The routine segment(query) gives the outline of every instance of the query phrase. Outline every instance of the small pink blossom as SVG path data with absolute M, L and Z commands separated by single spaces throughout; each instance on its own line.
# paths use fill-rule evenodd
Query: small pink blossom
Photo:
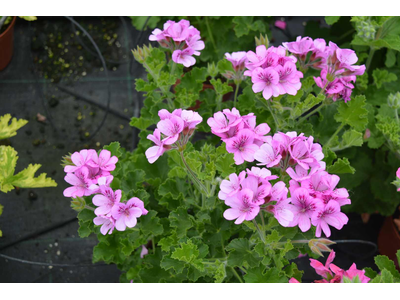
M 238 52 L 233 52 L 232 54 L 226 53 L 225 54 L 225 58 L 232 63 L 233 68 L 236 72 L 241 71 L 243 71 L 245 67 L 245 62 L 247 58 L 247 54 L 245 51 L 242 51 Z
M 253 71 L 251 76 L 253 84 L 252 88 L 255 93 L 261 92 L 262 90 L 264 99 L 269 100 L 272 96 L 276 97 L 279 96 L 279 87 L 277 86 L 279 82 L 279 74 L 275 70 L 271 68 L 265 69 L 258 67 Z
M 113 207 L 111 211 L 112 217 L 116 220 L 115 222 L 115 226 L 118 231 L 124 231 L 127 227 L 131 228 L 135 226 L 137 223 L 137 218 L 141 216 L 143 211 L 139 208 L 135 206 L 131 206 L 130 200 L 128 203 L 116 203 Z
M 283 30 L 285 30 L 287 25 L 285 21 L 277 20 L 276 20 L 274 25 L 276 25 L 274 26 Z
M 146 245 L 142 245 L 142 249 L 140 254 L 140 258 L 143 259 L 145 255 L 149 254 L 148 253 L 148 249 L 144 246 Z
M 240 191 L 241 187 L 241 184 L 245 177 L 246 173 L 247 172 L 243 171 L 238 176 L 234 173 L 230 174 L 229 176 L 229 180 L 222 180 L 221 184 L 220 185 L 220 190 L 218 196 L 221 200 L 225 200 L 228 198 L 226 197 L 231 197 L 233 196 Z
M 101 194 L 98 194 L 93 197 L 92 201 L 94 205 L 99 206 L 95 209 L 95 213 L 97 216 L 106 215 L 110 213 L 114 205 L 120 202 L 121 196 L 121 190 L 116 190 L 115 192 L 109 187 L 102 185 L 101 187 L 100 185 L 100 190 Z
M 92 149 L 86 150 L 88 149 L 84 149 L 79 152 L 76 152 L 71 155 L 71 159 L 75 166 L 68 165 L 64 167 L 64 172 L 68 173 L 77 171 L 79 169 L 83 166 L 88 167 L 88 162 L 92 160 L 92 155 L 96 153 L 96 151 Z
M 163 139 L 163 143 L 166 145 L 171 145 L 175 143 L 178 139 L 179 138 L 179 134 L 183 131 L 184 127 L 184 122 L 181 118 L 174 115 L 172 115 L 169 119 L 165 119 L 158 122 L 157 127 L 161 133 L 165 135 L 168 138 Z
M 183 50 L 175 50 L 172 55 L 172 60 L 176 63 L 182 64 L 186 67 L 189 67 L 195 64 L 196 63 L 196 59 L 192 56 L 195 52 L 192 48 L 187 48 Z
M 113 231 L 115 226 L 115 220 L 113 217 L 109 216 L 98 216 L 93 219 L 93 221 L 95 225 L 102 225 L 100 229 L 100 232 L 104 235 L 108 234 L 112 234 Z
M 90 187 L 92 183 L 90 179 L 88 179 L 88 177 L 89 171 L 87 167 L 82 167 L 76 171 L 74 172 L 76 173 L 67 173 L 67 174 L 64 178 L 65 181 L 73 186 L 66 189 L 65 189 L 63 193 L 65 197 L 70 197 L 74 198 L 79 197 L 88 196 L 93 194 L 93 191 L 88 187 Z
M 232 198 L 224 202 L 231 207 L 225 211 L 223 215 L 226 220 L 232 220 L 236 219 L 235 224 L 241 224 L 245 220 L 249 221 L 254 219 L 260 211 L 260 207 L 252 203 L 253 196 L 253 192 L 249 189 L 243 189 Z
M 344 213 L 340 212 L 340 206 L 336 201 L 332 200 L 326 204 L 324 208 L 317 208 L 314 213 L 312 217 L 312 223 L 316 228 L 316 237 L 321 237 L 321 229 L 328 238 L 331 234 L 329 226 L 330 225 L 340 230 L 348 221 L 348 217 Z
M 161 139 L 161 133 L 159 129 L 155 129 L 154 133 L 147 136 L 147 138 L 155 143 L 155 146 L 153 146 L 147 149 L 145 153 L 146 157 L 151 164 L 155 162 L 159 157 L 163 155 L 164 152 L 168 150 L 170 146 L 165 144 Z
M 251 130 L 247 129 L 243 129 L 234 137 L 226 141 L 226 147 L 228 152 L 234 154 L 234 160 L 237 165 L 241 164 L 245 161 L 251 162 L 254 161 L 254 153 L 260 148 L 253 143 L 254 139 L 254 134 Z
M 115 170 L 118 159 L 115 155 L 111 157 L 111 152 L 108 150 L 102 150 L 98 156 L 96 152 L 92 154 L 92 160 L 87 163 L 91 167 L 96 167 L 104 171 L 109 172 Z

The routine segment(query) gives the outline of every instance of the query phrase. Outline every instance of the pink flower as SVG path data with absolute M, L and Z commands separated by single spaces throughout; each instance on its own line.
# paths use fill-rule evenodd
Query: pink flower
M 211 117 L 207 120 L 207 124 L 211 127 L 212 132 L 215 134 L 219 134 L 227 132 L 229 129 L 237 125 L 241 122 L 241 117 L 239 116 L 234 118 L 232 114 L 227 114 L 230 110 L 225 110 L 228 112 L 221 113 L 223 112 L 218 112 L 214 113 L 213 117 Z M 235 112 L 237 111 L 235 108 L 231 110 Z M 228 120 L 227 118 L 225 115 L 228 115 Z
M 232 220 L 236 219 L 235 224 L 241 224 L 245 220 L 249 221 L 255 218 L 260 211 L 260 207 L 252 203 L 253 196 L 253 192 L 249 189 L 244 189 L 237 193 L 235 197 L 233 197 L 225 201 L 226 204 L 231 207 L 225 211 L 223 215 L 226 220 Z
M 89 171 L 87 167 L 82 167 L 76 171 L 74 172 L 76 173 L 67 173 L 67 174 L 64 178 L 65 181 L 73 186 L 66 189 L 65 189 L 63 193 L 65 197 L 70 197 L 74 198 L 79 197 L 88 196 L 93 194 L 93 191 L 89 189 L 89 185 L 90 187 L 92 183 L 88 178 Z
M 350 269 L 346 271 L 343 273 L 343 277 L 346 277 L 352 280 L 354 277 L 358 276 L 359 280 L 360 278 L 361 283 L 368 283 L 370 280 L 370 278 L 366 276 L 365 275 L 365 270 L 358 270 L 355 263 L 353 263 L 350 268 Z
M 265 45 L 260 45 L 256 47 L 256 53 L 249 51 L 247 53 L 247 62 L 245 62 L 245 67 L 249 70 L 244 73 L 244 75 L 248 76 L 252 76 L 252 71 L 258 67 L 262 66 L 265 62 L 267 58 L 268 53 Z
M 175 50 L 172 55 L 172 60 L 176 63 L 182 64 L 186 67 L 189 67 L 195 64 L 196 63 L 196 59 L 192 56 L 195 52 L 196 51 L 191 48 L 187 48 L 183 50 Z
M 222 180 L 222 181 L 220 185 L 220 190 L 218 195 L 219 199 L 224 200 L 228 199 L 227 198 L 227 197 L 231 197 L 233 196 L 240 191 L 241 187 L 241 183 L 244 179 L 247 172 L 243 171 L 238 176 L 234 173 L 230 174 L 229 176 L 229 180 Z
M 259 67 L 253 70 L 251 77 L 253 83 L 252 90 L 256 93 L 263 91 L 263 97 L 267 100 L 273 96 L 275 97 L 279 96 L 279 89 L 277 85 L 279 81 L 279 74 L 275 70 L 271 68 L 265 69 Z
M 96 152 L 92 154 L 92 161 L 89 161 L 88 164 L 89 166 L 94 168 L 96 167 L 102 170 L 103 171 L 109 172 L 115 170 L 118 159 L 115 155 L 111 157 L 111 152 L 107 150 L 102 150 L 98 156 Z
M 278 87 L 280 94 L 296 95 L 301 86 L 300 78 L 303 78 L 303 73 L 297 70 L 296 66 L 292 61 L 287 61 L 283 66 L 279 65 L 274 68 L 278 73 L 279 77 Z
M 256 152 L 254 156 L 255 160 L 259 161 L 258 165 L 266 165 L 268 168 L 273 167 L 278 165 L 282 158 L 282 156 L 280 153 L 280 144 L 277 140 L 273 140 L 270 136 L 266 143 L 263 144 Z
M 226 53 L 225 54 L 225 58 L 232 63 L 233 68 L 236 72 L 241 71 L 243 71 L 245 67 L 245 62 L 247 58 L 247 54 L 245 51 L 242 51 L 238 52 L 233 52 L 232 54 Z
M 332 234 L 328 225 L 330 225 L 340 230 L 348 221 L 348 217 L 344 213 L 340 212 L 340 206 L 336 201 L 332 200 L 326 204 L 324 208 L 317 208 L 314 213 L 312 217 L 312 224 L 317 227 L 316 230 L 316 237 L 321 237 L 321 229 L 328 238 Z
M 79 169 L 84 166 L 88 167 L 87 163 L 92 159 L 92 155 L 96 153 L 96 151 L 92 149 L 86 150 L 88 149 L 84 149 L 79 152 L 76 152 L 71 155 L 71 159 L 75 166 L 68 165 L 64 167 L 64 172 L 68 173 L 77 171 Z
M 112 234 L 113 231 L 115 226 L 115 220 L 113 217 L 109 216 L 98 216 L 93 219 L 93 221 L 95 225 L 102 225 L 100 229 L 100 232 L 104 235 L 108 234 Z
M 257 145 L 253 144 L 254 138 L 254 134 L 251 130 L 247 129 L 243 129 L 234 137 L 230 139 L 225 141 L 226 143 L 226 148 L 229 153 L 233 153 L 235 162 L 237 165 L 241 164 L 245 161 L 251 162 L 254 161 L 254 154 L 259 148 Z
M 112 217 L 116 220 L 115 225 L 116 229 L 119 231 L 124 231 L 127 227 L 131 228 L 135 226 L 137 223 L 137 218 L 141 216 L 143 211 L 139 208 L 135 206 L 131 206 L 130 200 L 126 203 L 116 203 L 113 207 L 111 211 Z
M 153 146 L 147 149 L 145 153 L 146 157 L 151 164 L 155 162 L 159 157 L 163 155 L 163 153 L 167 151 L 170 147 L 169 145 L 165 145 L 163 141 L 161 141 L 160 129 L 155 129 L 154 133 L 152 136 L 151 134 L 147 136 L 147 138 L 155 143 L 155 146 Z
M 92 190 L 92 194 L 96 194 L 100 193 L 100 186 L 104 186 L 109 187 L 114 177 L 111 175 L 107 175 L 109 176 L 100 177 L 98 178 L 97 183 L 98 184 L 94 184 L 90 185 L 89 189 Z
M 274 26 L 283 30 L 285 30 L 287 25 L 285 21 L 277 20 L 276 20 L 274 25 L 276 25 Z
M 138 198 L 137 197 L 133 197 L 127 202 L 127 206 L 130 208 L 131 208 L 135 207 L 140 209 L 142 213 L 142 215 L 147 215 L 148 212 L 149 211 L 144 208 L 144 202 Z
M 307 37 L 302 38 L 301 36 L 297 36 L 296 42 L 289 42 L 283 43 L 283 46 L 287 49 L 292 53 L 304 56 L 305 55 L 310 51 L 313 49 L 314 43 L 313 45 L 313 41 L 311 38 Z
M 171 145 L 175 143 L 178 139 L 179 138 L 179 134 L 183 131 L 184 127 L 184 122 L 181 118 L 174 115 L 172 115 L 169 119 L 165 119 L 158 122 L 157 127 L 161 133 L 168 137 L 162 141 L 166 145 Z
M 298 280 L 292 277 L 289 281 L 289 283 L 300 283 Z
M 187 37 L 189 33 L 189 30 L 190 22 L 182 19 L 177 23 L 173 21 L 169 21 L 167 22 L 168 26 L 164 25 L 164 35 L 172 38 L 175 42 L 179 42 L 184 41 Z
M 298 225 L 302 232 L 308 231 L 311 227 L 311 223 L 310 219 L 317 208 L 321 208 L 324 204 L 319 199 L 311 197 L 306 189 L 302 188 L 298 188 L 291 193 L 291 202 L 294 206 L 294 218 L 290 226 L 294 226 Z
M 293 214 L 294 209 L 293 205 L 290 204 L 290 199 L 279 200 L 273 207 L 272 210 L 274 216 L 283 227 L 289 227 L 294 218 L 294 212 Z
M 270 181 L 268 180 L 273 180 L 278 178 L 278 176 L 274 175 L 271 174 L 271 171 L 265 168 L 252 167 L 251 170 L 247 169 L 246 171 L 247 171 L 248 176 L 253 176 L 257 178 L 258 182 L 259 185 L 265 183 Z
M 190 130 L 194 129 L 196 126 L 197 125 L 202 122 L 203 119 L 202 118 L 198 113 L 191 110 L 182 110 L 180 117 L 181 117 L 184 122 L 184 128 L 188 128 Z
M 265 200 L 264 200 L 269 194 L 271 190 L 271 184 L 267 181 L 259 186 L 258 178 L 257 178 L 253 176 L 248 176 L 247 178 L 242 181 L 241 185 L 243 189 L 248 189 L 252 191 L 253 193 L 253 197 L 250 201 L 255 205 L 260 205 L 264 204 Z
M 148 253 L 148 249 L 144 246 L 146 245 L 142 245 L 142 249 L 140 254 L 140 258 L 143 259 L 145 255 L 149 254 Z
M 325 278 L 328 278 L 329 275 L 332 276 L 332 273 L 329 268 L 330 268 L 330 266 L 335 257 L 335 252 L 332 250 L 329 255 L 326 261 L 325 265 L 324 265 L 320 262 L 319 261 L 314 259 L 310 259 L 310 264 L 315 270 L 317 274 Z
M 120 202 L 121 196 L 121 190 L 116 190 L 115 192 L 109 187 L 102 185 L 101 187 L 100 185 L 100 190 L 101 194 L 98 194 L 93 197 L 92 201 L 94 205 L 98 206 L 95 211 L 96 216 L 106 215 L 110 213 L 114 205 Z

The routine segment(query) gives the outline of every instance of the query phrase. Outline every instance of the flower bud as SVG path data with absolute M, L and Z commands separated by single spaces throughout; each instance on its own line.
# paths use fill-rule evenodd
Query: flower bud
M 213 78 L 215 78 L 218 74 L 218 69 L 214 62 L 210 63 L 208 63 L 207 70 L 209 75 Z
M 308 244 L 312 252 L 321 256 L 323 256 L 322 252 L 331 252 L 331 250 L 328 246 L 336 243 L 328 239 L 322 238 L 320 239 L 311 239 Z
M 67 155 L 62 157 L 61 166 L 64 167 L 68 165 L 74 166 L 76 165 L 72 162 L 71 157 L 72 154 L 70 153 Z
M 84 199 L 80 197 L 75 197 L 77 198 L 72 198 L 71 204 L 71 208 L 79 212 L 83 210 L 85 207 L 86 203 Z
M 400 92 L 396 92 L 395 94 L 390 94 L 387 99 L 387 100 L 389 107 L 393 108 L 394 109 L 399 109 L 400 107 Z
M 227 72 L 220 74 L 229 80 L 232 80 L 236 78 L 236 73 L 235 73 L 231 71 L 225 71 Z
M 267 35 L 263 36 L 260 33 L 260 38 L 255 37 L 255 40 L 256 46 L 265 45 L 267 49 L 269 46 L 269 40 Z
M 356 24 L 357 34 L 357 35 L 365 41 L 371 41 L 375 39 L 376 30 L 374 25 L 369 22 L 365 21 L 361 21 Z
M 144 63 L 146 59 L 150 54 L 153 48 L 150 44 L 149 46 L 144 45 L 142 49 L 138 45 L 137 49 L 133 50 L 131 50 L 135 60 L 142 64 L 143 63 Z
M 365 140 L 369 139 L 371 135 L 371 133 L 370 129 L 367 128 L 365 132 L 364 137 L 363 136 L 364 140 Z

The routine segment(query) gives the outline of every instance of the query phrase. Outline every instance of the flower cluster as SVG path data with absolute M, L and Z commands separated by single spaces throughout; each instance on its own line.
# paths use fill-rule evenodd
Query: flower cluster
M 118 159 L 115 155 L 111 157 L 111 152 L 107 150 L 102 150 L 98 156 L 96 151 L 92 149 L 84 149 L 79 152 L 73 153 L 70 158 L 71 164 L 64 167 L 64 170 L 67 174 L 64 179 L 68 183 L 73 186 L 64 190 L 64 196 L 73 198 L 94 195 L 94 191 L 90 187 L 97 184 L 100 178 L 109 176 L 111 171 L 115 169 Z
M 335 257 L 335 252 L 332 250 L 326 261 L 325 265 L 318 261 L 314 259 L 310 259 L 310 264 L 315 270 L 317 274 L 324 278 L 321 280 L 316 280 L 315 283 L 338 283 L 349 282 L 368 283 L 371 279 L 365 275 L 365 270 L 358 270 L 356 265 L 354 262 L 348 270 L 344 270 L 331 263 Z M 299 283 L 295 278 L 291 278 L 289 282 L 292 283 Z
M 155 143 L 155 145 L 146 150 L 145 155 L 149 162 L 153 163 L 165 152 L 171 149 L 181 149 L 185 146 L 195 129 L 196 125 L 202 122 L 202 117 L 196 112 L 189 110 L 176 109 L 171 113 L 164 109 L 157 112 L 161 120 L 157 123 L 157 127 L 153 134 L 148 135 L 147 138 L 148 139 Z
M 110 185 L 114 177 L 109 173 L 115 169 L 118 158 L 115 156 L 111 156 L 111 152 L 107 150 L 102 150 L 99 155 L 92 149 L 84 149 L 71 155 L 70 159 L 66 159 L 72 163 L 65 166 L 64 170 L 67 174 L 64 179 L 73 186 L 64 190 L 64 196 L 74 198 L 86 196 L 95 195 L 92 200 L 93 204 L 98 207 L 94 211 L 96 216 L 93 221 L 95 225 L 102 225 L 100 230 L 103 235 L 111 234 L 115 228 L 119 231 L 124 231 L 127 227 L 131 228 L 136 225 L 138 217 L 147 214 L 148 211 L 144 208 L 144 204 L 140 199 L 133 197 L 125 203 L 121 202 L 121 190 L 113 191 Z
M 335 43 L 331 42 L 327 45 L 326 41 L 322 39 L 317 39 L 313 40 L 308 37 L 303 37 L 298 36 L 295 42 L 291 42 L 283 43 L 284 47 L 298 58 L 303 68 L 311 67 L 321 71 L 320 77 L 314 77 L 316 84 L 325 91 L 326 95 L 335 101 L 340 98 L 343 98 L 345 102 L 349 101 L 354 85 L 351 83 L 356 81 L 356 76 L 365 74 L 365 65 L 353 65 L 357 62 L 358 58 L 354 51 L 350 49 L 340 49 Z M 306 62 L 307 56 L 310 59 Z M 311 52 L 310 56 L 307 55 Z
M 255 93 L 262 92 L 264 98 L 267 100 L 273 97 L 285 94 L 295 95 L 301 87 L 300 78 L 303 78 L 303 74 L 297 70 L 296 65 L 297 59 L 293 56 L 286 56 L 286 50 L 283 46 L 275 47 L 272 46 L 267 49 L 265 45 L 256 46 L 256 52 L 248 51 L 246 56 L 247 58 L 245 65 L 247 69 L 244 73 L 244 75 L 251 77 L 253 84 L 252 88 Z
M 256 116 L 252 113 L 245 116 L 241 116 L 239 111 L 235 108 L 232 108 L 232 110 L 224 109 L 223 112 L 217 112 L 207 120 L 207 124 L 211 127 L 211 132 L 217 136 L 221 137 L 222 141 L 226 143 L 226 149 L 229 153 L 233 153 L 235 162 L 237 165 L 241 164 L 245 161 L 251 162 L 254 161 L 254 155 L 261 145 L 265 143 L 268 139 L 265 135 L 270 132 L 270 127 L 265 123 L 256 126 Z
M 193 55 L 199 56 L 200 52 L 199 51 L 205 48 L 204 42 L 200 40 L 200 31 L 190 25 L 190 22 L 182 19 L 178 22 L 172 21 L 170 20 L 165 23 L 162 30 L 157 28 L 153 31 L 149 38 L 150 41 L 156 41 L 163 47 L 171 49 L 172 53 L 172 60 L 176 63 L 183 64 L 186 68 L 194 65 L 196 61 Z

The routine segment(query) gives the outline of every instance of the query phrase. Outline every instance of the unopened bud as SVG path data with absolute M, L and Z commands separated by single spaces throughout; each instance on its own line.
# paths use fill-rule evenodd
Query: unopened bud
M 74 166 L 75 164 L 72 162 L 71 157 L 72 154 L 70 153 L 67 155 L 62 157 L 61 166 L 66 167 L 64 166 L 70 165 Z
M 336 243 L 328 239 L 322 238 L 320 239 L 311 239 L 308 244 L 312 252 L 321 256 L 323 256 L 322 252 L 331 252 L 331 249 L 327 246 L 332 245 Z
M 387 99 L 387 100 L 389 107 L 393 108 L 394 109 L 399 109 L 400 107 L 400 92 L 396 92 L 395 94 L 390 94 Z
M 365 140 L 369 139 L 371 135 L 371 133 L 370 129 L 367 128 L 365 132 L 364 137 L 363 136 L 364 140 Z
M 260 34 L 260 38 L 255 37 L 255 42 L 256 46 L 265 45 L 267 49 L 269 46 L 269 40 L 267 35 L 264 36 Z
M 375 39 L 376 31 L 375 26 L 369 22 L 365 21 L 361 21 L 356 24 L 357 34 L 359 37 L 366 41 L 370 41 Z
M 236 77 L 236 73 L 235 73 L 231 71 L 225 71 L 227 72 L 220 74 L 229 80 L 231 80 L 235 78 Z
M 213 61 L 212 63 L 208 63 L 207 70 L 209 75 L 213 78 L 215 78 L 218 74 L 218 68 Z
M 144 63 L 146 59 L 151 53 L 153 49 L 154 48 L 150 45 L 148 46 L 144 45 L 141 49 L 138 45 L 137 49 L 133 50 L 132 49 L 132 53 L 136 61 L 137 61 L 140 63 Z
M 72 198 L 71 204 L 71 208 L 79 212 L 83 210 L 85 208 L 86 204 L 85 200 L 84 199 L 80 197 L 75 197 L 77 198 Z

